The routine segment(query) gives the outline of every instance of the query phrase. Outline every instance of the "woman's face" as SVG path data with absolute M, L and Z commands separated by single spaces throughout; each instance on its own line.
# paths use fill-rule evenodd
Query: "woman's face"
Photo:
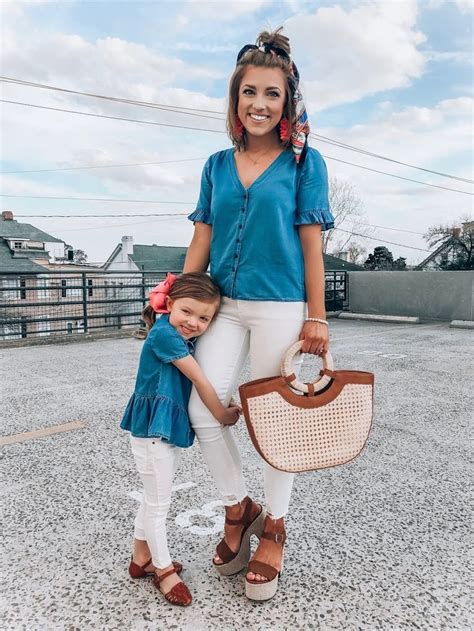
M 239 117 L 248 134 L 261 137 L 272 132 L 280 121 L 283 113 L 286 97 L 286 78 L 284 72 L 278 68 L 267 68 L 248 65 L 243 76 L 239 89 L 239 97 L 237 111 Z

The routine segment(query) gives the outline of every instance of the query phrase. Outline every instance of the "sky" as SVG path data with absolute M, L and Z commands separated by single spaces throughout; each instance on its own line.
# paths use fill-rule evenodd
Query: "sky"
M 396 258 L 403 255 L 411 265 L 427 257 L 429 246 L 422 236 L 431 225 L 452 224 L 472 212 L 472 184 L 429 172 L 433 171 L 472 180 L 472 32 L 474 3 L 469 0 L 304 1 L 292 0 L 213 1 L 39 1 L 3 2 L 1 6 L 1 75 L 8 78 L 106 96 L 189 109 L 183 114 L 2 81 L 0 99 L 17 103 L 0 103 L 1 138 L 1 210 L 11 210 L 18 221 L 29 223 L 86 252 L 89 262 L 105 262 L 124 235 L 132 235 L 136 244 L 187 246 L 194 227 L 186 218 L 196 204 L 202 167 L 208 155 L 231 146 L 222 119 L 225 111 L 228 80 L 234 68 L 236 54 L 245 43 L 254 43 L 259 31 L 282 26 L 290 41 L 313 133 L 325 138 L 310 140 L 325 158 L 330 176 L 353 187 L 363 213 L 357 224 L 347 221 L 333 234 L 333 249 L 351 237 L 371 252 L 375 246 L 386 245 Z M 383 159 L 322 141 L 329 139 L 391 159 Z M 96 217 L 103 214 L 123 215 L 157 213 L 164 217 Z M 34 107 L 30 105 L 89 113 L 95 117 Z M 372 238 L 350 236 L 362 229 Z M 405 162 L 426 171 L 391 162 Z M 67 215 L 41 219 L 38 215 Z M 97 200 L 51 198 L 92 198 Z

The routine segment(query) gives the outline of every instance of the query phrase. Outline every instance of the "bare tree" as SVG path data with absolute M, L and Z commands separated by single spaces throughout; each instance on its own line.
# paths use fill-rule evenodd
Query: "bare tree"
M 442 244 L 446 244 L 445 255 L 438 264 L 438 269 L 463 270 L 474 269 L 474 223 L 468 216 L 463 216 L 455 223 L 451 225 L 439 225 L 429 227 L 424 237 L 431 248 Z
M 374 230 L 364 223 L 364 214 L 361 200 L 356 194 L 354 186 L 349 182 L 332 177 L 329 184 L 329 199 L 331 208 L 335 221 L 335 227 L 341 230 L 323 232 L 323 251 L 336 254 L 341 251 L 353 249 L 356 259 L 361 259 L 367 252 L 357 238 L 373 235 Z
M 348 261 L 353 263 L 362 265 L 367 256 L 367 249 L 361 244 L 357 242 L 352 242 L 347 246 L 348 257 Z

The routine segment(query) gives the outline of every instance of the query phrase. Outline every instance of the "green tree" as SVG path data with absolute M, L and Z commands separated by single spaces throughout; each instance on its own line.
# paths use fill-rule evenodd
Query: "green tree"
M 376 246 L 374 250 L 373 254 L 370 254 L 364 264 L 364 267 L 369 270 L 393 270 L 393 256 L 391 252 L 384 246 Z

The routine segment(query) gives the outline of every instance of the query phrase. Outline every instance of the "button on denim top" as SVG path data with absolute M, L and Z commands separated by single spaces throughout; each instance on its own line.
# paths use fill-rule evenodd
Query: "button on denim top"
M 190 380 L 171 363 L 194 353 L 193 342 L 185 340 L 169 322 L 169 315 L 163 315 L 156 320 L 144 343 L 140 358 L 134 393 L 130 399 L 121 422 L 121 428 L 131 432 L 134 437 L 156 437 L 179 447 L 187 447 L 193 444 L 194 432 L 191 427 L 187 410 L 192 384 Z
M 309 147 L 305 161 L 299 168 L 291 150 L 283 151 L 246 190 L 239 179 L 233 149 L 224 150 L 211 155 L 203 169 L 200 194 L 196 210 L 188 218 L 194 222 L 199 221 L 213 226 L 210 253 L 210 273 L 223 295 L 234 299 L 272 301 L 306 301 L 303 254 L 297 227 L 304 224 L 320 224 L 323 231 L 332 228 L 334 220 L 329 207 L 327 168 L 319 152 Z

